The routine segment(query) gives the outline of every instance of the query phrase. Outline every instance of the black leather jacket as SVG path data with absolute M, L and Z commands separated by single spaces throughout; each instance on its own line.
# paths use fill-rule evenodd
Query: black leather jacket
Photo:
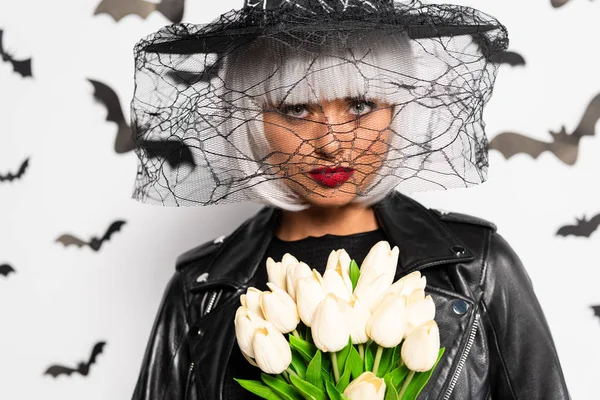
M 548 326 L 532 287 L 531 282 L 519 259 L 491 223 L 469 216 L 426 209 L 413 200 L 394 192 L 374 207 L 379 222 L 390 242 L 401 249 L 396 279 L 415 270 L 420 270 L 427 278 L 427 291 L 434 299 L 442 346 L 446 348 L 444 355 L 419 399 L 493 399 L 548 400 L 569 398 L 562 371 Z M 152 330 L 133 397 L 134 400 L 222 399 L 223 377 L 232 347 L 236 345 L 233 321 L 240 295 L 253 285 L 253 279 L 272 236 L 277 210 L 266 207 L 226 238 L 204 244 L 179 256 L 175 273 L 168 285 Z

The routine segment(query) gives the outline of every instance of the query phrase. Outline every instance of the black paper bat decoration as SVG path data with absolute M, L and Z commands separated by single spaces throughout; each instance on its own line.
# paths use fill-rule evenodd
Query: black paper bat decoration
M 50 375 L 55 378 L 61 375 L 65 375 L 70 376 L 74 372 L 80 373 L 81 375 L 85 376 L 89 375 L 90 367 L 97 362 L 96 361 L 97 356 L 102 353 L 106 342 L 99 342 L 94 345 L 89 360 L 86 362 L 78 362 L 77 368 L 73 368 L 60 365 L 51 365 L 44 373 L 44 375 Z
M 112 223 L 109 227 L 104 235 L 99 239 L 93 236 L 89 242 L 82 240 L 70 234 L 64 234 L 57 238 L 55 241 L 63 244 L 64 246 L 75 245 L 79 247 L 83 247 L 85 245 L 89 246 L 92 250 L 97 251 L 100 249 L 104 241 L 108 241 L 114 233 L 120 231 L 122 226 L 126 223 L 124 222 L 126 221 L 118 220 Z
M 23 60 L 15 60 L 9 53 L 4 50 L 3 39 L 3 31 L 4 30 L 0 29 L 0 55 L 3 61 L 11 63 L 14 71 L 18 73 L 23 77 L 32 77 L 31 58 Z
M 173 23 L 178 23 L 182 21 L 184 12 L 184 0 L 163 0 L 158 4 L 140 0 L 102 0 L 95 10 L 94 15 L 105 13 L 110 15 L 117 22 L 127 15 L 134 14 L 144 19 L 148 17 L 148 15 L 154 11 L 158 11 Z
M 29 158 L 26 158 L 21 164 L 21 165 L 16 173 L 9 172 L 6 174 L 0 174 L 0 182 L 7 181 L 12 181 L 16 179 L 20 179 L 24 174 L 28 166 L 29 160 Z
M 525 60 L 523 56 L 516 52 L 510 51 L 505 51 L 496 54 L 490 57 L 489 60 L 494 63 L 502 64 L 506 64 L 512 66 L 521 66 L 526 64 Z
M 16 271 L 13 267 L 7 264 L 1 264 L 0 267 L 0 275 L 4 276 L 8 276 L 11 273 L 15 273 Z
M 568 3 L 571 0 L 551 0 L 551 3 L 552 7 L 557 8 L 561 7 Z
M 600 318 L 600 305 L 596 305 L 598 306 L 591 306 L 592 310 L 594 311 L 594 315 L 599 318 Z
M 547 142 L 531 138 L 520 133 L 508 132 L 504 132 L 497 135 L 489 144 L 490 149 L 498 150 L 504 157 L 508 159 L 517 154 L 522 153 L 528 154 L 534 158 L 539 157 L 543 152 L 548 151 L 554 154 L 559 160 L 568 165 L 574 165 L 577 160 L 579 151 L 580 139 L 585 136 L 595 136 L 595 126 L 600 117 L 600 94 L 597 94 L 590 102 L 586 108 L 579 124 L 575 130 L 569 135 L 563 125 L 559 132 L 549 132 L 552 137 L 552 142 Z
M 106 119 L 108 121 L 117 123 L 118 129 L 114 147 L 116 152 L 119 154 L 129 152 L 135 147 L 131 128 L 126 121 L 124 117 L 119 99 L 114 90 L 105 84 L 96 80 L 88 79 L 94 87 L 94 91 L 93 95 L 95 99 L 106 107 L 108 112 Z
M 559 228 L 556 234 L 558 236 L 567 236 L 572 235 L 582 237 L 589 237 L 600 225 L 600 214 L 599 214 L 588 220 L 585 216 L 582 219 L 576 218 L 576 225 L 566 225 Z
M 116 153 L 121 154 L 129 152 L 137 147 L 133 137 L 132 130 L 126 121 L 123 114 L 119 98 L 113 89 L 104 83 L 94 80 L 88 79 L 94 87 L 94 98 L 107 107 L 108 113 L 106 119 L 108 121 L 117 123 L 118 129 L 114 147 Z M 191 150 L 185 143 L 175 140 L 139 140 L 137 144 L 141 148 L 145 150 L 145 155 L 150 158 L 157 158 L 165 160 L 173 169 L 182 164 L 189 164 L 193 169 L 196 165 Z

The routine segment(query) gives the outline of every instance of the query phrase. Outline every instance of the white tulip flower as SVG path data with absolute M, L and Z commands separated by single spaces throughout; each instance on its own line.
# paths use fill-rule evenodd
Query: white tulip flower
M 246 294 L 240 295 L 240 301 L 241 305 L 245 307 L 262 318 L 264 318 L 261 308 L 260 303 L 260 295 L 264 292 L 254 287 L 248 287 Z
M 375 377 L 377 376 L 369 371 L 362 373 L 359 377 L 352 381 L 346 388 L 343 393 L 349 400 L 383 400 L 385 396 L 386 386 L 384 379 Z
M 347 322 L 350 329 L 350 334 L 353 344 L 361 344 L 366 343 L 369 339 L 366 329 L 367 324 L 371 316 L 370 310 L 357 299 L 353 298 L 349 304 Z
M 367 324 L 367 334 L 379 345 L 386 348 L 396 347 L 402 341 L 406 327 L 405 310 L 406 312 L 406 296 L 395 293 L 386 293 L 374 309 L 370 318 Z
M 407 324 L 405 333 L 405 337 L 411 333 L 416 328 L 424 323 L 434 319 L 435 315 L 435 305 L 430 295 L 423 298 L 420 298 L 422 290 L 417 290 L 408 298 L 408 302 L 406 310 L 406 318 Z M 419 296 L 415 296 L 418 292 Z
M 271 283 L 267 283 L 267 285 L 272 292 L 263 292 L 260 297 L 260 303 L 262 312 L 266 320 L 271 323 L 282 333 L 288 333 L 295 330 L 300 320 L 295 302 L 286 291 L 282 289 L 275 284 Z
M 380 241 L 372 247 L 360 266 L 361 273 L 367 270 L 374 270 L 377 277 L 385 273 L 394 276 L 396 271 L 399 254 L 399 250 L 397 246 L 392 249 L 387 241 Z
M 353 294 L 364 305 L 372 311 L 375 307 L 379 299 L 386 293 L 394 277 L 390 275 L 386 274 L 375 276 L 375 271 L 371 270 L 368 270 L 361 274 Z
M 377 299 L 388 290 L 394 280 L 399 256 L 399 250 L 396 246 L 390 250 L 389 243 L 384 241 L 380 241 L 372 248 L 361 265 L 360 274 L 354 293 L 357 298 L 372 311 Z
M 288 368 L 292 360 L 292 356 L 291 349 L 286 339 L 281 332 L 274 327 L 271 323 L 267 322 L 264 327 L 257 329 L 252 340 L 252 346 L 254 350 L 256 364 L 264 372 L 270 374 L 280 374 Z
M 413 330 L 406 338 L 401 349 L 401 358 L 409 369 L 418 372 L 422 372 L 430 370 L 434 365 L 437 359 L 440 348 L 440 342 L 439 329 L 437 323 L 431 320 Z
M 329 256 L 327 261 L 326 270 L 333 269 L 340 267 L 345 273 L 349 275 L 349 271 L 350 267 L 351 259 L 347 252 L 343 248 L 338 250 L 332 250 Z
M 302 321 L 307 327 L 311 327 L 315 311 L 320 302 L 324 299 L 326 294 L 324 281 L 319 272 L 313 269 L 310 276 L 298 279 L 296 282 L 296 301 L 299 315 Z
M 326 270 L 323 276 L 327 293 L 332 293 L 344 301 L 349 302 L 352 295 L 352 283 L 349 274 L 348 275 L 349 267 L 347 270 L 338 262 L 335 266 Z
M 317 307 L 315 311 L 312 323 L 311 330 L 313 341 L 317 348 L 324 352 L 335 352 L 341 350 L 347 345 L 350 334 L 349 328 L 346 320 L 348 304 L 331 293 L 326 295 Z
M 243 354 L 250 358 L 254 358 L 254 351 L 252 345 L 252 341 L 256 330 L 265 326 L 266 321 L 243 306 L 241 306 L 237 309 L 234 321 L 237 342 Z
M 284 290 L 287 290 L 286 284 L 287 266 L 282 264 L 282 262 L 275 262 L 270 256 L 266 262 L 267 273 L 268 277 L 268 282 L 275 284 Z
M 390 292 L 394 292 L 402 294 L 408 296 L 416 290 L 420 289 L 424 289 L 426 285 L 426 277 L 421 275 L 420 271 L 415 271 L 401 278 L 397 281 L 393 283 L 389 289 Z
M 295 264 L 290 264 L 287 269 L 286 282 L 287 291 L 293 300 L 296 301 L 297 292 L 296 290 L 297 280 L 306 277 L 311 276 L 312 272 L 309 266 L 302 262 Z

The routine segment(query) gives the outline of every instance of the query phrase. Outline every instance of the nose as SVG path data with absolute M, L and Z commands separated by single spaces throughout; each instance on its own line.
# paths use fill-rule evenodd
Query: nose
M 328 158 L 335 158 L 341 150 L 342 151 L 347 147 L 351 147 L 351 145 L 343 145 L 346 143 L 351 143 L 352 139 L 352 134 L 355 127 L 352 120 L 349 121 L 346 114 L 335 109 L 331 109 L 323 108 L 322 117 L 318 123 L 318 127 L 315 130 L 315 135 L 312 142 L 316 152 Z

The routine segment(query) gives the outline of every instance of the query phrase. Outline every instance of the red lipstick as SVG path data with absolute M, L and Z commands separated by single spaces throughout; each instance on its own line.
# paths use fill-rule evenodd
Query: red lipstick
M 342 167 L 325 167 L 311 170 L 309 173 L 312 179 L 324 186 L 332 188 L 337 187 L 341 185 L 349 179 L 354 174 L 354 169 L 350 168 Z

